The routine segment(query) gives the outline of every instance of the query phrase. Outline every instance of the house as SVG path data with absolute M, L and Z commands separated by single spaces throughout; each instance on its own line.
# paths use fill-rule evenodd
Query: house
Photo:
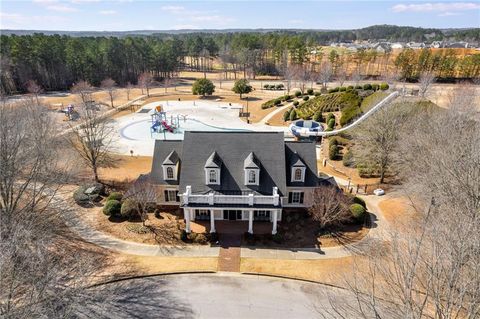
M 425 48 L 425 44 L 423 42 L 419 43 L 415 42 L 409 42 L 405 45 L 409 48 L 414 49 L 421 49 Z
M 397 43 L 392 43 L 391 46 L 392 49 L 403 49 L 404 45 L 402 43 L 396 42 Z
M 318 178 L 315 142 L 285 141 L 283 132 L 203 132 L 186 131 L 183 140 L 156 140 L 151 173 L 146 178 L 156 190 L 158 205 L 174 206 L 183 209 L 187 232 L 191 232 L 190 223 L 194 220 L 210 220 L 210 232 L 215 232 L 215 221 L 221 220 L 236 221 L 248 221 L 248 232 L 253 233 L 255 221 L 272 222 L 272 234 L 277 233 L 277 225 L 285 216 L 284 208 L 293 208 L 304 209 L 312 205 L 313 191 L 325 181 Z

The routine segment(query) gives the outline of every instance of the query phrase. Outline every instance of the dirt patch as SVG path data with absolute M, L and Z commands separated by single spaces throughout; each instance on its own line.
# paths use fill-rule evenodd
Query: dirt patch
M 379 202 L 378 206 L 381 211 L 383 216 L 388 222 L 393 224 L 400 223 L 410 222 L 418 213 L 414 208 L 410 200 L 406 197 L 400 197 L 396 198 L 386 199 Z
M 114 154 L 113 157 L 115 161 L 115 166 L 107 168 L 101 168 L 99 171 L 99 175 L 102 180 L 107 181 L 113 181 L 117 182 L 132 181 L 138 178 L 139 175 L 151 172 L 152 162 L 153 158 L 146 156 L 132 156 L 118 155 Z
M 359 261 L 359 257 L 345 257 L 341 258 L 316 260 L 291 260 L 269 259 L 241 258 L 240 272 L 245 272 L 267 274 L 314 281 L 342 286 L 345 286 L 345 281 L 349 276 L 354 268 L 355 261 Z

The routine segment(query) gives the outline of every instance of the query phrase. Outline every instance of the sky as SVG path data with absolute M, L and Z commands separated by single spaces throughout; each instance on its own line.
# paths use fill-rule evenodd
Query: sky
M 360 28 L 377 24 L 405 25 L 418 27 L 451 28 L 480 27 L 480 0 L 463 2 L 447 1 L 346 1 L 285 1 L 281 0 L 261 1 L 244 0 L 240 1 L 221 0 L 213 1 L 166 1 L 106 0 L 22 0 L 14 1 L 0 0 L 0 29 L 83 31 L 171 30 L 177 29 L 278 28 L 323 29 L 345 29 Z

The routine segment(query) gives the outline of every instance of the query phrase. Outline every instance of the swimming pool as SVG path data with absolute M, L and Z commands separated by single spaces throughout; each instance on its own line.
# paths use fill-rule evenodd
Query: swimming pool
M 252 131 L 245 129 L 239 129 L 225 128 L 209 125 L 197 120 L 193 119 L 180 120 L 180 127 L 173 133 L 168 132 L 162 133 L 151 133 L 151 119 L 144 119 L 130 123 L 120 129 L 120 136 L 128 140 L 135 141 L 144 141 L 149 138 L 156 139 L 167 139 L 176 140 L 183 139 L 185 130 L 186 131 Z

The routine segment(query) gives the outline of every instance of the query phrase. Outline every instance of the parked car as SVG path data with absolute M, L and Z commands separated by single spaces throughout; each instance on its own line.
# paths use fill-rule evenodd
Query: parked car
M 372 192 L 376 195 L 379 196 L 381 196 L 385 194 L 385 191 L 384 190 L 379 188 L 380 189 L 376 189 Z

